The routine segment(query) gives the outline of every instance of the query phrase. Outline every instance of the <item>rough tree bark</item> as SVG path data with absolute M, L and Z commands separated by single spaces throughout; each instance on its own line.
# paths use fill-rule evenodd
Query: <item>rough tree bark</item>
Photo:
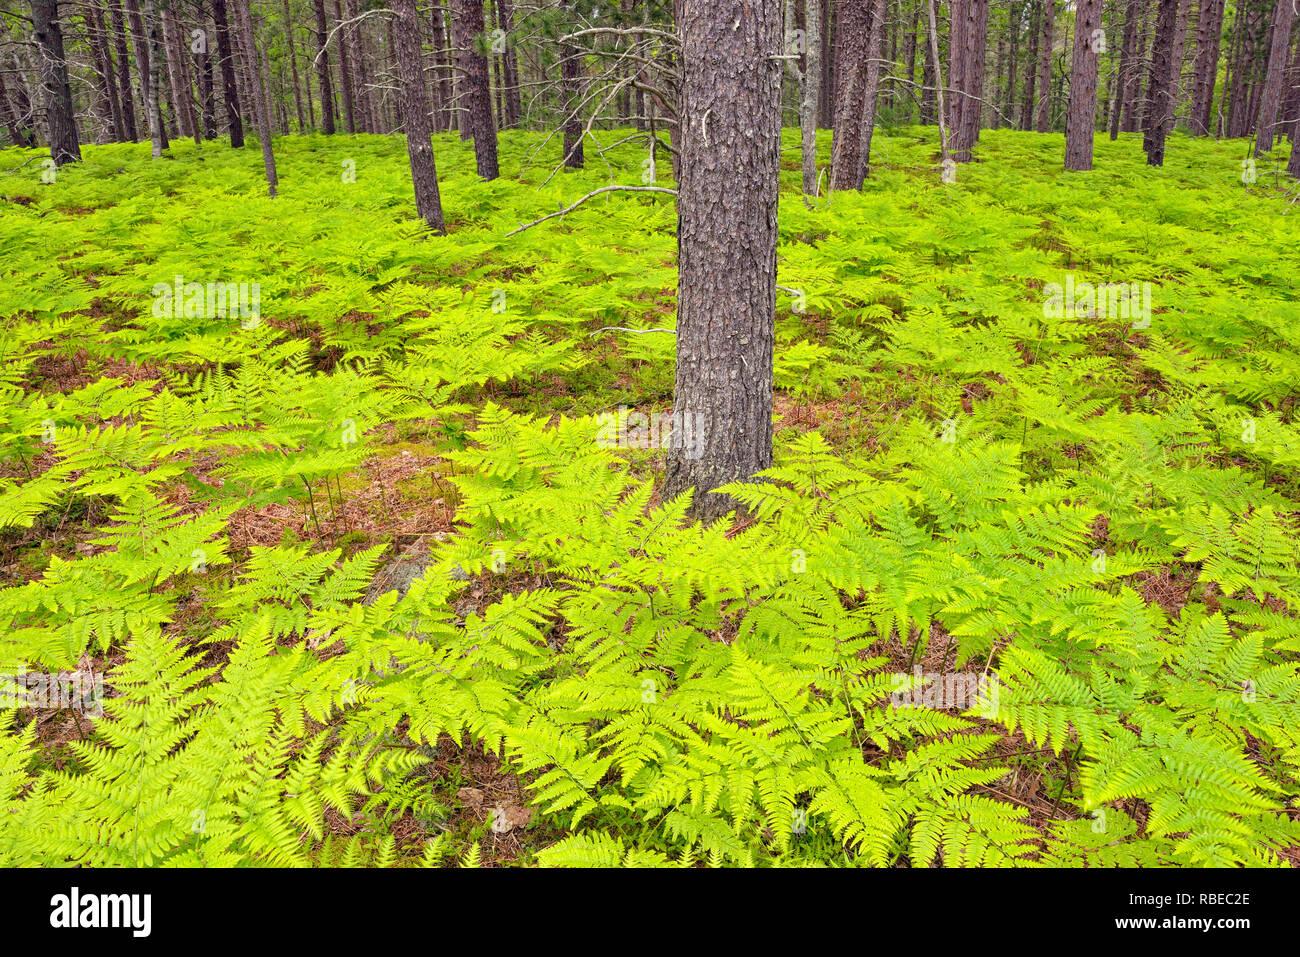
M 322 104 L 322 129 L 325 134 L 332 136 L 335 132 L 335 116 L 331 74 L 327 43 L 328 32 L 324 0 L 313 0 L 313 9 L 315 21 L 317 48 L 316 69 Z
M 1083 171 L 1092 169 L 1098 81 L 1098 70 L 1102 0 L 1077 0 L 1075 7 L 1075 30 L 1072 58 L 1070 91 L 1067 115 L 1065 165 L 1066 170 Z
M 859 175 L 863 165 L 860 158 L 863 112 L 869 44 L 872 36 L 871 24 L 872 0 L 845 0 L 837 9 L 835 48 L 835 100 L 829 189 L 834 190 L 860 189 L 862 182 Z
M 300 134 L 306 131 L 307 126 L 302 101 L 300 76 L 298 68 L 293 23 L 290 12 L 288 0 L 282 0 L 282 8 L 284 19 L 284 28 L 287 47 L 286 56 L 290 65 L 295 106 Z
M 396 16 L 394 23 L 394 37 L 401 96 L 400 102 L 418 214 L 436 233 L 446 233 L 434 158 L 430 138 L 427 95 L 423 77 L 418 16 L 414 0 L 392 0 Z
M 781 20 L 778 0 L 681 0 L 678 25 L 682 46 L 683 70 L 680 179 L 678 199 L 679 241 L 678 327 L 673 438 L 668 449 L 664 495 L 672 498 L 694 487 L 693 513 L 704 521 L 713 521 L 735 507 L 733 499 L 712 491 L 729 482 L 746 479 L 772 464 L 773 357 L 780 138 Z
M 1147 153 L 1149 166 L 1163 166 L 1166 139 L 1172 119 L 1172 90 L 1174 70 L 1172 58 L 1179 0 L 1159 0 L 1155 37 L 1153 44 L 1146 120 L 1144 134 L 1144 148 Z
M 463 79 L 461 105 L 468 129 L 474 141 L 477 169 L 479 176 L 486 180 L 497 179 L 498 171 L 496 126 L 493 117 L 486 56 L 479 49 L 484 29 L 484 18 L 482 0 L 455 0 L 452 11 L 452 31 L 460 77 Z
M 564 165 L 568 168 L 580 169 L 584 167 L 583 126 L 580 114 L 580 84 L 583 73 L 582 53 L 575 44 L 561 44 L 561 80 L 564 99 L 563 144 Z
M 57 0 L 32 0 L 33 39 L 38 48 L 39 70 L 46 112 L 47 136 L 52 159 L 56 166 L 82 161 L 64 47 Z
M 1256 154 L 1262 154 L 1269 152 L 1279 131 L 1280 112 L 1289 51 L 1289 41 L 1294 14 L 1293 0 L 1277 0 L 1272 25 L 1271 47 L 1267 64 L 1265 83 L 1261 95 L 1256 137 Z

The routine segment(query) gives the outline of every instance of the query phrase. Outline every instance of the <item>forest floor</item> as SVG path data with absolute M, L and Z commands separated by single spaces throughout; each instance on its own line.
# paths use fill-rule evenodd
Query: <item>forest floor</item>
M 480 183 L 469 143 L 434 137 L 448 237 L 430 236 L 414 221 L 404 143 L 394 136 L 278 139 L 280 197 L 266 198 L 258 152 L 184 142 L 154 162 L 146 144 L 93 146 L 49 183 L 23 150 L 0 151 L 0 323 L 0 671 L 108 673 L 109 721 L 133 721 L 122 700 L 152 632 L 220 687 L 256 632 L 301 670 L 260 701 L 289 757 L 257 737 L 221 739 L 251 767 L 273 752 L 284 779 L 320 755 L 322 806 L 301 810 L 286 786 L 275 811 L 292 841 L 245 834 L 254 815 L 231 796 L 222 853 L 257 861 L 531 863 L 1223 863 L 1299 861 L 1300 475 L 1300 209 L 1280 151 L 1251 166 L 1247 144 L 1172 137 L 1164 169 L 1146 168 L 1137 138 L 1098 139 L 1093 173 L 1061 172 L 1063 137 L 988 129 L 954 185 L 939 184 L 933 128 L 879 131 L 865 190 L 802 201 L 796 131 L 786 130 L 778 271 L 774 484 L 749 487 L 749 518 L 712 531 L 681 527 L 679 506 L 659 500 L 657 426 L 672 409 L 674 336 L 675 313 L 675 210 L 668 195 L 609 194 L 511 237 L 506 234 L 608 183 L 672 185 L 665 153 L 654 168 L 633 131 L 602 132 L 582 172 L 555 170 L 557 146 L 525 133 L 502 134 L 502 180 Z M 127 779 L 95 755 L 145 746 L 72 707 L 15 713 L 0 750 L 0 803 L 36 802 L 41 776 L 88 828 L 112 817 L 74 782 L 99 776 L 108 791 Z M 1000 681 L 997 707 L 970 697 L 897 707 L 918 668 L 922 676 Z M 62 859 L 150 863 L 124 840 L 90 851 L 65 835 L 47 844 Z M 386 750 L 348 765 L 346 787 L 325 764 L 377 731 Z M 596 436 L 619 409 L 645 415 L 651 434 Z M 160 815 L 155 861 L 192 853 Z M 241 301 L 245 311 L 213 309 L 212 283 Z M 1123 284 L 1127 299 L 1090 294 L 1088 284 Z M 666 697 L 672 717 L 631 717 Z M 144 763 L 183 758 L 181 741 Z

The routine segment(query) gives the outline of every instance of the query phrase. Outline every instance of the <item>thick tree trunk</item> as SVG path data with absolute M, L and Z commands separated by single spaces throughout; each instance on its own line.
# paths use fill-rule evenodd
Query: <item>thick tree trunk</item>
M 578 47 L 572 44 L 561 44 L 561 79 L 564 98 L 563 144 L 564 165 L 568 168 L 579 169 L 584 167 L 583 125 L 580 113 L 580 85 L 583 74 L 582 53 Z
M 474 140 L 477 170 L 480 177 L 490 181 L 498 177 L 497 136 L 495 122 L 493 117 L 486 56 L 477 49 L 484 30 L 483 0 L 455 0 L 452 13 L 452 31 L 463 94 L 460 98 L 465 124 Z
M 446 233 L 428 123 L 428 104 L 422 69 L 419 21 L 414 0 L 392 0 L 396 16 L 393 26 L 401 96 L 400 102 L 418 214 L 436 233 Z
M 1172 58 L 1179 0 L 1159 0 L 1156 28 L 1152 54 L 1152 63 L 1148 87 L 1150 91 L 1144 135 L 1144 148 L 1147 153 L 1149 166 L 1163 166 L 1165 142 L 1172 119 L 1172 89 L 1174 70 Z
M 835 98 L 835 69 L 832 39 L 832 34 L 838 32 L 838 12 L 836 6 L 829 0 L 820 0 L 822 32 L 820 56 L 823 70 L 819 94 L 819 128 L 832 129 L 834 122 Z M 818 0 L 807 0 L 807 2 L 818 2 Z
M 771 466 L 776 257 L 780 143 L 780 12 L 777 0 L 681 0 L 679 23 L 684 71 L 678 212 L 679 262 L 677 359 L 672 447 L 668 450 L 664 496 L 670 499 L 694 487 L 693 512 L 708 522 L 736 507 L 732 498 L 711 492 L 726 483 L 746 479 Z
M 950 64 L 949 87 L 953 92 L 950 120 L 952 157 L 956 162 L 969 162 L 972 157 L 972 150 L 977 141 L 981 122 L 985 51 L 987 43 L 988 0 L 960 0 L 953 3 L 953 31 L 950 40 Z
M 48 141 L 52 159 L 56 166 L 82 161 L 77 132 L 57 0 L 32 0 L 33 39 L 37 47 L 46 114 Z
M 831 158 L 830 190 L 858 190 L 862 184 L 860 177 L 863 166 L 861 159 L 863 106 L 864 102 L 869 44 L 872 37 L 871 22 L 873 0 L 844 0 L 837 10 L 835 53 L 835 103 Z
M 327 43 L 328 31 L 324 0 L 313 0 L 313 5 L 316 29 L 317 51 L 316 68 L 322 106 L 322 131 L 329 136 L 335 133 L 335 117 L 330 66 Z
M 250 7 L 250 0 L 234 0 L 234 4 L 242 47 L 246 55 L 246 62 L 252 84 L 252 94 L 269 195 L 275 198 L 278 188 L 278 178 L 272 143 L 272 124 L 270 99 L 257 54 L 257 47 Z
M 1070 92 L 1067 118 L 1065 164 L 1066 170 L 1083 171 L 1092 170 L 1098 79 L 1098 70 L 1102 0 L 1077 0 L 1075 8 L 1075 30 L 1072 58 Z
M 1036 130 L 1042 134 L 1050 130 L 1051 105 L 1051 70 L 1054 36 L 1055 4 L 1054 0 L 1043 0 L 1040 49 L 1039 53 L 1038 76 L 1039 97 L 1036 115 Z
M 1261 95 L 1256 138 L 1256 154 L 1262 154 L 1269 152 L 1279 131 L 1284 79 L 1286 74 L 1289 49 L 1289 41 L 1294 14 L 1293 0 L 1277 0 L 1272 22 L 1271 47 L 1267 63 L 1266 76 Z

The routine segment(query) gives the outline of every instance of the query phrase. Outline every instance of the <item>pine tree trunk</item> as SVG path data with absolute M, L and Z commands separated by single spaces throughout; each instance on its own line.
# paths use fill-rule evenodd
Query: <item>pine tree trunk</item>
M 1172 119 L 1172 85 L 1174 72 L 1172 58 L 1179 0 L 1159 0 L 1157 19 L 1150 74 L 1148 111 L 1145 124 L 1144 147 L 1147 153 L 1149 166 L 1163 166 L 1165 142 Z
M 683 62 L 680 145 L 678 326 L 673 438 L 666 457 L 665 499 L 694 488 L 693 514 L 710 522 L 736 506 L 731 498 L 711 491 L 769 468 L 772 462 L 773 359 L 780 132 L 781 28 L 778 0 L 681 0 L 679 23 Z
M 454 84 L 452 70 L 453 56 L 447 48 L 447 40 L 448 32 L 440 0 L 433 0 L 430 12 L 435 65 L 434 77 L 438 95 L 438 107 L 440 118 L 438 126 L 440 131 L 450 131 L 454 128 L 455 116 L 453 109 L 454 93 Z
M 822 26 L 821 49 L 822 76 L 819 94 L 819 128 L 833 129 L 835 104 L 835 71 L 832 36 L 838 29 L 837 7 L 829 0 L 821 0 L 821 22 Z M 818 2 L 818 0 L 808 0 L 808 2 Z
M 250 7 L 250 0 L 234 0 L 234 4 L 242 47 L 246 55 L 246 62 L 252 84 L 251 94 L 254 101 L 254 110 L 262 152 L 269 195 L 274 198 L 277 194 L 278 179 L 272 140 L 272 122 L 270 98 L 257 53 L 256 41 Z
M 1039 52 L 1038 77 L 1039 96 L 1036 115 L 1036 131 L 1042 133 L 1048 132 L 1050 128 L 1051 106 L 1051 71 L 1054 36 L 1055 0 L 1043 0 L 1042 33 Z
M 473 137 L 478 175 L 485 180 L 498 178 L 497 139 L 489 86 L 487 58 L 479 49 L 485 27 L 482 0 L 455 0 L 452 10 L 452 32 L 463 93 L 460 98 L 465 124 L 462 128 Z
M 518 126 L 522 116 L 517 53 L 513 41 L 510 36 L 514 28 L 513 21 L 513 6 L 510 0 L 497 0 L 496 6 L 498 14 L 500 28 L 507 36 L 505 49 L 503 53 L 503 82 L 502 86 L 504 102 L 503 125 L 512 128 Z
M 1261 95 L 1256 138 L 1256 155 L 1270 152 L 1280 127 L 1283 83 L 1287 70 L 1290 34 L 1294 15 L 1293 0 L 1277 0 L 1272 23 L 1271 46 L 1266 71 L 1266 78 Z
M 328 31 L 324 0 L 313 0 L 313 6 L 316 30 L 317 50 L 316 68 L 321 100 L 322 129 L 325 134 L 332 136 L 335 132 L 335 118 L 332 83 L 327 43 Z
M 422 67 L 419 20 L 414 0 L 392 0 L 396 16 L 393 22 L 394 43 L 397 60 L 401 110 L 418 214 L 436 233 L 446 233 L 428 122 L 429 111 Z
M 33 39 L 39 51 L 40 75 L 44 95 L 47 124 L 47 135 L 51 156 L 56 166 L 82 161 L 67 66 L 64 54 L 63 34 L 59 18 L 58 0 L 32 0 Z
M 582 54 L 578 47 L 572 44 L 561 44 L 561 73 L 564 102 L 563 138 L 564 164 L 567 168 L 580 169 L 584 166 L 583 124 L 580 113 L 581 105 L 581 94 L 580 85 L 583 74 Z
M 234 52 L 231 40 L 231 31 L 226 8 L 226 0 L 213 0 L 213 18 L 217 42 L 219 69 L 221 75 L 224 105 L 232 148 L 242 148 L 244 144 L 244 136 L 238 87 L 235 72 Z
M 1071 70 L 1070 92 L 1067 117 L 1065 169 L 1075 171 L 1092 170 L 1098 81 L 1098 36 L 1101 24 L 1102 0 L 1077 0 L 1075 11 L 1076 18 Z
M 356 133 L 355 110 L 346 28 L 340 28 L 335 34 L 337 40 L 340 65 L 339 80 L 343 104 L 343 119 L 345 128 L 350 135 Z M 341 0 L 334 0 L 334 17 L 336 25 L 343 22 Z
M 859 176 L 863 167 L 861 160 L 863 106 L 865 95 L 866 73 L 869 45 L 872 37 L 871 22 L 873 0 L 844 0 L 837 9 L 835 48 L 835 102 L 831 157 L 830 190 L 852 190 L 861 188 L 862 182 Z
M 874 0 L 864 88 L 863 114 L 860 125 L 861 131 L 861 141 L 858 153 L 859 168 L 857 178 L 860 187 L 869 173 L 870 153 L 880 88 L 881 62 L 886 31 L 886 0 Z
M 203 44 L 201 50 L 195 54 L 195 64 L 199 79 L 201 107 L 201 121 L 206 139 L 215 140 L 219 134 L 216 116 L 215 89 L 213 72 L 211 47 L 213 32 L 210 28 L 205 2 L 200 2 L 198 9 L 203 31 Z

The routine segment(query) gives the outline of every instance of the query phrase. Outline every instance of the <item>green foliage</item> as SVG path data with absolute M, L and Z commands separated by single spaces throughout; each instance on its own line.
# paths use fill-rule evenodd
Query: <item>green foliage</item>
M 503 181 L 479 183 L 469 151 L 449 135 L 434 140 L 451 235 L 435 238 L 413 222 L 404 147 L 390 138 L 305 136 L 277 143 L 282 196 L 264 199 L 254 153 L 178 143 L 169 162 L 150 163 L 146 146 L 93 147 L 50 188 L 24 169 L 8 180 L 0 230 L 7 252 L 0 387 L 0 672 L 107 670 L 105 707 L 56 748 L 26 710 L 0 698 L 0 864 L 482 866 L 501 860 L 493 810 L 454 797 L 471 753 L 498 762 L 532 812 L 518 860 L 548 866 L 1279 866 L 1300 842 L 1300 649 L 1296 393 L 1300 242 L 1277 197 L 1241 188 L 1234 145 L 1174 139 L 1165 169 L 1148 171 L 1131 140 L 1099 141 L 1094 174 L 1059 175 L 1059 138 L 984 130 L 981 157 L 946 188 L 933 176 L 934 130 L 878 131 L 867 188 L 803 205 L 784 171 L 778 308 L 776 464 L 732 491 L 749 520 L 705 528 L 683 521 L 690 498 L 662 501 L 651 473 L 658 452 L 609 447 L 597 414 L 622 404 L 660 411 L 673 392 L 673 335 L 673 309 L 674 210 L 661 198 L 612 194 L 507 240 L 504 233 L 607 181 L 606 169 L 550 176 L 524 133 L 502 137 Z M 339 535 L 358 498 L 412 447 L 435 461 L 418 495 L 440 501 L 455 523 L 420 536 L 429 564 L 406 588 L 382 591 L 386 563 L 410 544 L 377 522 Z M 1151 326 L 1104 314 L 1051 316 L 1043 288 L 1075 280 L 1153 283 Z M 153 287 L 184 281 L 260 283 L 260 322 L 153 309 Z M 643 146 L 629 141 L 603 154 L 623 182 L 639 173 Z M 285 525 L 279 544 L 249 540 L 244 523 L 257 515 Z

